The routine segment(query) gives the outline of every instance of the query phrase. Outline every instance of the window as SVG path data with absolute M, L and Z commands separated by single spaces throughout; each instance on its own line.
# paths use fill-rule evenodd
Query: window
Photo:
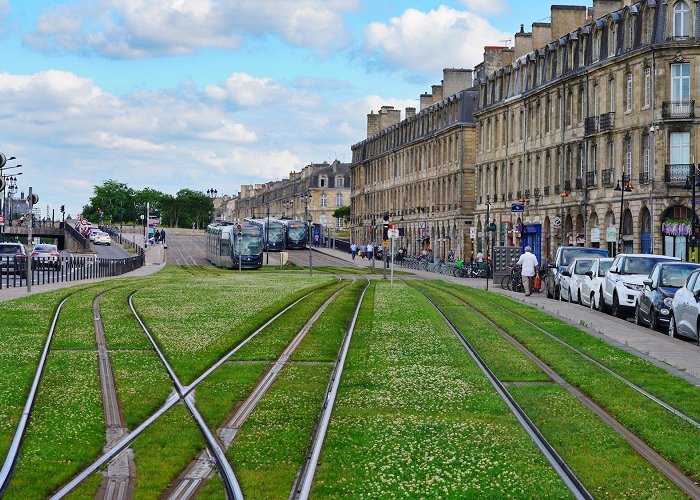
M 327 187 L 328 181 L 327 182 L 327 177 L 323 176 L 322 175 L 319 179 L 319 186 L 322 188 Z
M 615 150 L 614 143 L 612 140 L 608 142 L 608 169 L 614 169 L 615 161 L 614 162 Z
M 630 50 L 634 47 L 635 25 L 635 18 L 631 15 L 628 17 L 626 22 L 627 34 L 626 40 L 627 44 L 626 49 Z
M 593 116 L 599 116 L 599 87 L 596 83 L 593 88 Z
M 610 79 L 609 84 L 609 112 L 615 112 L 615 79 Z
M 327 205 L 327 197 L 325 193 L 322 193 L 320 199 L 320 206 L 322 207 L 326 207 Z
M 340 187 L 340 188 L 344 187 L 344 177 L 342 176 L 336 176 L 335 179 L 335 186 L 336 188 Z
M 650 107 L 651 89 L 651 68 L 647 67 L 644 70 L 644 107 Z
M 684 1 L 680 1 L 674 4 L 673 9 L 674 20 L 673 27 L 673 36 L 676 38 L 685 38 L 689 36 L 689 27 L 690 15 L 688 4 Z
M 343 194 L 341 193 L 337 193 L 336 198 L 336 206 L 338 207 L 342 207 L 343 205 Z
M 617 29 L 617 24 L 612 22 L 609 26 L 608 33 L 609 37 L 608 38 L 608 49 L 609 56 L 615 55 L 616 51 L 616 43 L 617 35 L 616 37 Z
M 627 178 L 630 179 L 632 178 L 632 141 L 630 136 L 625 139 L 625 171 L 624 173 Z
M 690 132 L 672 132 L 670 135 L 670 164 L 690 164 Z
M 591 154 L 590 169 L 593 173 L 597 172 L 598 164 L 597 160 L 598 156 L 598 151 L 597 144 L 593 144 L 591 148 Z
M 650 137 L 648 134 L 642 135 L 643 139 L 642 153 L 643 159 L 642 174 L 642 178 L 645 182 L 649 182 L 650 164 Z
M 654 29 L 654 14 L 655 10 L 647 9 L 647 28 L 646 39 L 647 43 L 651 43 Z
M 592 50 L 592 58 L 593 62 L 598 61 L 600 57 L 600 43 L 601 33 L 599 30 L 595 30 L 592 36 L 593 41 Z
M 626 89 L 625 104 L 625 108 L 626 112 L 632 112 L 633 88 L 633 76 L 632 72 L 627 74 Z
M 690 77 L 690 64 L 688 63 L 671 64 L 672 85 L 671 90 L 671 100 L 677 103 L 689 99 Z

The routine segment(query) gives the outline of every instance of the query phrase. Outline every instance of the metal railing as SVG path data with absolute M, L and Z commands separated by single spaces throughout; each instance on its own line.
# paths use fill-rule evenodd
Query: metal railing
M 614 183 L 614 170 L 612 169 L 606 169 L 601 171 L 601 182 L 602 186 L 607 187 L 612 187 Z
M 651 183 L 651 179 L 650 174 L 649 172 L 641 172 L 640 174 L 639 183 L 642 184 L 647 184 Z
M 599 116 L 592 116 L 586 118 L 584 122 L 584 132 L 585 136 L 594 134 L 598 132 L 599 120 Z
M 683 100 L 671 101 L 666 101 L 662 102 L 662 119 L 689 119 L 694 118 L 694 100 L 690 99 L 681 99 Z
M 576 178 L 575 181 L 575 189 L 580 190 L 584 189 L 583 188 L 583 179 L 581 178 Z
M 544 187 L 544 196 L 549 196 L 550 194 L 550 185 L 549 187 L 548 185 Z
M 586 187 L 588 188 L 597 186 L 597 178 L 595 170 L 590 172 L 586 172 Z
M 665 164 L 665 182 L 672 184 L 681 184 L 685 183 L 686 179 L 692 172 L 694 164 Z
M 604 131 L 611 130 L 615 127 L 615 112 L 608 112 L 600 115 L 600 131 Z

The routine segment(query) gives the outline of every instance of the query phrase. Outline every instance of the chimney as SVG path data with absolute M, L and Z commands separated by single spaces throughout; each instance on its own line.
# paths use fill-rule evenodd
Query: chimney
M 379 127 L 379 115 L 374 113 L 373 109 L 370 114 L 367 115 L 367 138 L 371 137 L 379 133 L 380 128 Z
M 532 41 L 533 49 L 538 49 L 543 48 L 549 43 L 553 40 L 551 33 L 551 23 L 532 23 Z
M 624 5 L 623 0 L 593 0 L 593 18 L 594 20 L 604 16 L 612 12 L 622 9 Z
M 512 63 L 514 59 L 514 49 L 501 46 L 486 46 L 484 49 L 484 77 L 492 74 L 496 71 Z
M 443 98 L 443 90 L 441 85 L 432 85 L 432 103 L 435 103 L 440 102 Z
M 409 107 L 405 108 L 405 119 L 407 120 L 415 117 L 416 113 L 416 108 L 414 107 Z
M 533 51 L 533 40 L 532 33 L 525 33 L 523 24 L 521 24 L 519 32 L 515 34 L 515 58 L 517 59 Z
M 460 92 L 461 91 L 472 87 L 472 70 L 466 69 L 446 68 L 443 70 L 442 91 L 443 98 L 447 98 Z
M 422 110 L 428 107 L 432 104 L 433 100 L 432 99 L 432 95 L 428 93 L 424 93 L 420 95 L 420 110 Z
M 587 14 L 587 8 L 582 6 L 551 5 L 551 41 L 558 39 L 586 24 Z M 620 3 L 622 0 L 618 0 Z
M 379 112 L 379 130 L 382 131 L 400 122 L 400 110 L 394 109 L 393 106 L 382 106 Z

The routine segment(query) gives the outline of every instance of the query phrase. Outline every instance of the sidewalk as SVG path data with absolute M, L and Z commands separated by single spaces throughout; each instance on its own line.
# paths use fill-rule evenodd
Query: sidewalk
M 641 357 L 700 387 L 700 347 L 690 342 L 671 338 L 666 335 L 615 317 L 574 304 L 548 299 L 544 293 L 536 293 L 528 297 L 523 294 L 501 289 L 500 284 L 495 286 L 493 281 L 489 280 L 489 290 L 509 297 L 542 310 L 590 333 L 613 345 L 620 347 Z M 395 266 L 395 270 L 410 272 L 421 278 L 430 279 L 441 279 L 469 287 L 486 289 L 486 279 L 460 278 Z M 326 248 L 314 248 L 316 252 L 325 253 L 352 263 L 350 253 Z M 379 271 L 381 271 L 381 262 L 377 262 Z

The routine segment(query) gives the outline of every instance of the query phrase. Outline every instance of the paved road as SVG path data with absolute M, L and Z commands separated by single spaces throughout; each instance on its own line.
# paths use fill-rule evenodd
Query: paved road
M 94 243 L 90 243 L 90 248 L 95 252 L 97 256 L 101 258 L 116 259 L 121 259 L 131 257 L 132 255 L 125 251 L 120 245 L 113 243 L 110 245 L 95 245 Z

